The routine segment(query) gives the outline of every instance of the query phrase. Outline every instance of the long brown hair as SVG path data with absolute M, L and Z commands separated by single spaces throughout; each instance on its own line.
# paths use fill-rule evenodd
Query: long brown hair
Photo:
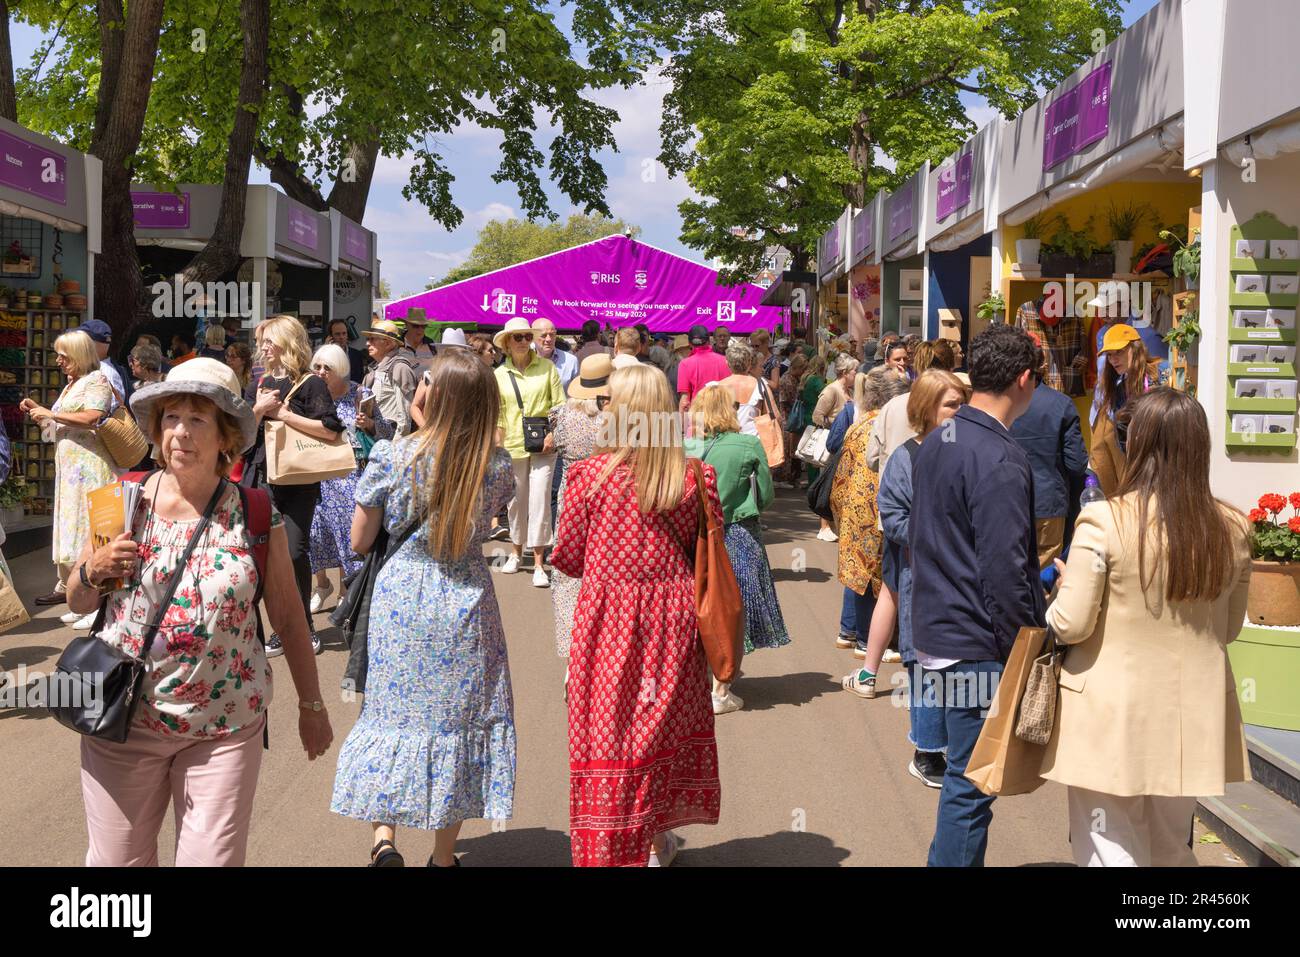
M 439 559 L 461 559 L 469 545 L 475 523 L 481 519 L 480 502 L 488 468 L 493 455 L 500 396 L 494 373 L 470 350 L 451 349 L 441 350 L 429 366 L 430 385 L 424 406 L 425 424 L 416 434 L 418 441 L 412 472 L 415 501 L 424 503 L 430 554 Z
M 1125 374 L 1125 404 L 1129 403 L 1144 392 L 1143 378 L 1147 373 L 1150 357 L 1143 342 L 1139 339 L 1131 342 L 1126 346 L 1130 360 L 1128 370 Z M 1120 411 L 1119 400 L 1119 377 L 1108 359 L 1103 365 L 1101 380 L 1102 390 L 1102 400 L 1098 414 L 1115 414 Z
M 1236 529 L 1211 492 L 1209 478 L 1210 436 L 1206 415 L 1200 403 L 1186 394 L 1167 387 L 1160 387 L 1130 400 L 1125 408 L 1131 408 L 1126 467 L 1115 498 L 1132 495 L 1136 513 L 1140 583 L 1145 593 L 1162 566 L 1166 574 L 1166 601 L 1209 601 L 1217 598 L 1229 583 L 1236 541 L 1244 532 L 1244 523 Z M 1158 550 L 1148 568 L 1148 547 Z M 1155 519 L 1149 520 L 1150 502 L 1154 501 Z

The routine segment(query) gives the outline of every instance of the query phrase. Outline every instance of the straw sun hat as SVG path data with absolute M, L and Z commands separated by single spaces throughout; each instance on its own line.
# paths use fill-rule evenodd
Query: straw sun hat
M 146 385 L 135 391 L 130 400 L 130 408 L 138 421 L 148 423 L 155 403 L 170 396 L 197 396 L 208 399 L 238 422 L 241 433 L 242 447 L 235 451 L 241 454 L 254 444 L 257 433 L 256 419 L 251 407 L 242 397 L 239 379 L 233 370 L 224 363 L 212 358 L 199 357 L 173 367 L 163 381 Z

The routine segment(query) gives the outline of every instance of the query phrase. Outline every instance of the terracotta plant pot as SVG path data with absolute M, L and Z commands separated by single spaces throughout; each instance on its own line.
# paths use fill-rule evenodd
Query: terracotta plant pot
M 1280 562 L 1253 560 L 1246 615 L 1252 624 L 1272 626 L 1300 626 L 1300 562 Z

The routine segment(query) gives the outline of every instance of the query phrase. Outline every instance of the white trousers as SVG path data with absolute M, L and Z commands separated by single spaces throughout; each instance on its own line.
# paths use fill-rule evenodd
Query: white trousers
M 1196 861 L 1189 844 L 1196 801 L 1195 797 L 1159 796 L 1117 796 L 1071 786 L 1067 788 L 1072 852 L 1077 866 L 1126 866 L 1131 867 L 1196 866 Z
M 551 481 L 556 455 L 552 453 L 544 455 L 534 454 L 525 459 L 512 459 L 515 484 L 515 495 L 508 506 L 508 517 L 511 542 L 530 549 L 551 546 L 553 538 L 551 511 Z

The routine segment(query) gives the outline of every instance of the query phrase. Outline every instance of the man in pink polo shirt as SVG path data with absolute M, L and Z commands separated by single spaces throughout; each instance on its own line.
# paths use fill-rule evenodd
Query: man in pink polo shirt
M 679 398 L 679 411 L 685 414 L 697 392 L 707 383 L 727 378 L 731 372 L 725 357 L 714 352 L 710 344 L 709 330 L 704 325 L 694 325 L 689 332 L 689 341 L 692 348 L 690 355 L 681 362 L 677 371 L 677 386 Z

